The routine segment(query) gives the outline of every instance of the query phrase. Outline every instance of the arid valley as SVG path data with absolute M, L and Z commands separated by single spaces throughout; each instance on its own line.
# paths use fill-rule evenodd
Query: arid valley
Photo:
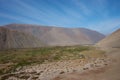
M 110 35 L 106 37 L 99 33 L 91 30 L 85 29 L 70 29 L 66 28 L 66 29 L 62 28 L 58 28 L 53 31 L 55 27 L 40 27 L 32 25 L 22 25 L 13 24 L 9 26 L 9 25 L 0 28 L 0 35 L 1 41 L 0 43 L 5 45 L 0 45 L 1 49 L 0 54 L 0 68 L 1 80 L 119 80 L 120 68 L 119 69 L 120 63 L 120 49 L 119 51 L 120 45 L 119 43 L 120 39 L 120 31 L 119 29 Z M 43 44 L 41 44 L 42 42 L 46 40 L 42 40 L 39 36 L 47 36 L 47 35 L 51 38 L 50 39 L 54 40 L 54 42 L 49 40 L 49 41 Z M 45 30 L 43 33 L 36 33 L 32 32 L 35 30 L 38 32 L 43 29 L 44 30 Z M 95 40 L 93 39 L 95 38 L 91 38 L 93 34 L 96 35 L 95 42 L 90 42 Z M 69 30 L 73 32 L 71 37 L 70 33 L 66 33 L 67 31 L 69 32 Z M 30 30 L 25 30 L 27 26 L 31 26 L 28 29 Z M 51 35 L 53 34 L 57 34 L 59 33 L 59 35 Z M 18 26 L 21 26 L 21 29 L 18 28 Z M 44 33 L 47 29 L 47 34 Z M 65 41 L 63 37 L 67 35 L 65 38 Z M 78 41 L 74 40 L 76 39 L 80 41 Z M 98 41 L 96 44 L 96 40 Z M 77 39 L 78 36 L 79 39 Z M 69 37 L 68 39 L 66 38 Z M 48 44 L 51 43 L 53 44 Z
M 120 0 L 0 0 L 0 80 L 120 80 Z

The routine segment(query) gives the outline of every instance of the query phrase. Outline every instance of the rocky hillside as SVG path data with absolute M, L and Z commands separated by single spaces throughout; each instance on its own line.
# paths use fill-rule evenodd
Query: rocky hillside
M 42 45 L 40 41 L 38 39 L 31 35 L 16 31 L 7 29 L 7 28 L 0 27 L 0 49 L 4 49 L 17 48 L 30 48 L 37 47 L 41 45 Z
M 25 32 L 31 34 L 35 36 L 41 40 L 45 42 L 50 45 L 64 45 L 79 44 L 92 44 L 97 42 L 105 37 L 104 35 L 92 30 L 87 29 L 83 28 L 68 28 L 56 27 L 48 26 L 50 27 L 46 26 L 33 25 L 23 24 L 9 24 L 11 25 L 6 25 L 6 27 L 12 30 L 15 30 Z
M 110 35 L 101 41 L 97 43 L 97 46 L 104 47 L 118 48 L 120 48 L 120 29 L 118 29 L 118 30 L 114 32 Z

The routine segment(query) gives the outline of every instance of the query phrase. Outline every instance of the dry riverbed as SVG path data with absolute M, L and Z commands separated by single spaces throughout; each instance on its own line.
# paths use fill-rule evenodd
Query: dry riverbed
M 51 80 L 60 75 L 63 75 L 76 72 L 77 74 L 77 72 L 81 73 L 91 70 L 95 70 L 100 69 L 106 66 L 108 66 L 108 65 L 110 61 L 110 59 L 106 58 L 94 58 L 89 60 L 81 59 L 61 61 L 48 63 L 47 62 L 43 64 L 40 65 L 26 66 L 21 69 L 19 69 L 15 72 L 2 76 L 2 79 L 9 80 Z

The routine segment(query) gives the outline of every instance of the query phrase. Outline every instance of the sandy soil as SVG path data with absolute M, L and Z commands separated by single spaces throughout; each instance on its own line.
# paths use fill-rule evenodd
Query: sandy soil
M 112 61 L 109 66 L 104 67 L 96 70 L 90 70 L 86 72 L 80 73 L 75 73 L 77 72 L 73 73 L 72 73 L 64 75 L 60 75 L 52 80 L 120 80 L 120 50 L 118 49 L 107 49 L 107 55 L 110 56 L 108 57 L 112 59 Z

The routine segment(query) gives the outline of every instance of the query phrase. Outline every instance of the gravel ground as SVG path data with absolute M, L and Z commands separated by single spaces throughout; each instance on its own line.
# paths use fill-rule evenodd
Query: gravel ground
M 1 77 L 3 78 L 0 79 L 7 80 L 50 80 L 54 79 L 57 80 L 56 77 L 60 75 L 65 75 L 75 73 L 83 73 L 87 71 L 94 70 L 96 70 L 102 68 L 106 66 L 108 66 L 110 59 L 106 58 L 98 58 L 94 59 L 87 60 L 83 59 L 71 60 L 62 61 L 47 63 L 45 63 L 40 65 L 36 65 L 23 67 L 23 68 L 19 70 L 19 68 L 16 72 L 8 74 L 7 74 Z

